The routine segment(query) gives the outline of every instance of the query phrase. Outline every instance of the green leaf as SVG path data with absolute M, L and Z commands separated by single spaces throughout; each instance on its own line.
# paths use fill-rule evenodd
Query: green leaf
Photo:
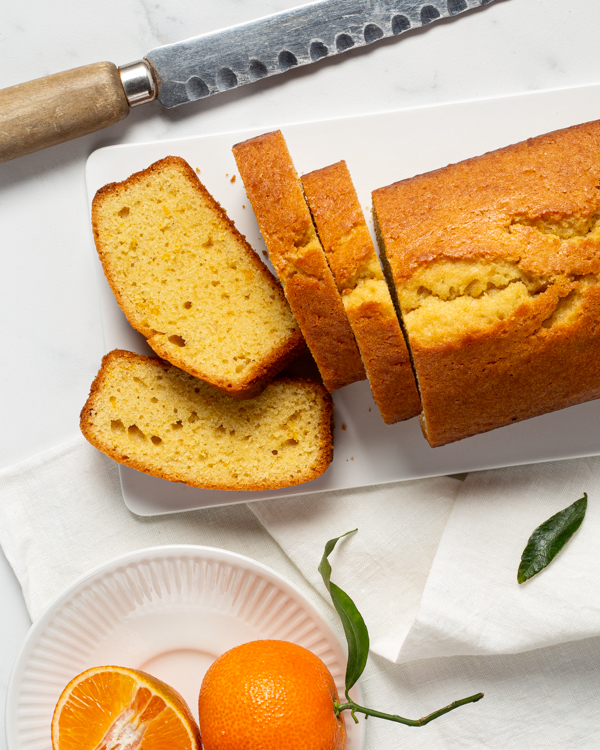
M 587 492 L 584 496 L 563 510 L 559 512 L 535 529 L 524 549 L 518 571 L 517 578 L 519 584 L 529 579 L 548 565 L 566 544 L 581 524 L 585 515 L 587 507 Z
M 346 694 L 357 681 L 366 667 L 369 649 L 369 637 L 366 625 L 354 602 L 347 594 L 331 581 L 331 574 L 332 570 L 328 557 L 331 553 L 340 539 L 357 531 L 356 529 L 327 542 L 321 562 L 318 569 L 329 592 L 334 606 L 341 619 L 348 645 L 348 659 L 345 678 Z

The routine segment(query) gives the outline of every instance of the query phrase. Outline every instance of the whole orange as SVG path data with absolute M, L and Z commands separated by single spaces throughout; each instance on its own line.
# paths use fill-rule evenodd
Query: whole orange
M 202 741 L 205 750 L 344 750 L 346 746 L 346 732 L 343 716 L 335 717 L 334 702 L 338 697 L 333 678 L 325 665 L 316 655 L 304 648 L 286 641 L 263 640 L 249 642 L 226 652 L 211 665 L 203 680 L 199 697 L 199 716 Z

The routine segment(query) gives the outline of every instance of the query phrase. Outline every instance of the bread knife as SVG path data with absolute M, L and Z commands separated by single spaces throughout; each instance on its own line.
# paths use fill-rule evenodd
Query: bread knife
M 153 49 L 141 60 L 119 67 L 109 62 L 94 63 L 0 90 L 0 162 L 4 162 L 101 129 L 125 119 L 131 108 L 157 99 L 165 107 L 170 108 L 201 99 L 393 36 L 492 2 L 494 0 L 319 0 L 283 12 Z

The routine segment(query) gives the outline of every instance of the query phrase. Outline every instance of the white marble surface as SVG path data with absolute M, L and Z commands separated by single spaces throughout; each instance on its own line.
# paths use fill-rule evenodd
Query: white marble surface
M 78 415 L 104 350 L 91 252 L 84 181 L 84 161 L 93 150 L 107 144 L 128 143 L 259 126 L 266 128 L 294 122 L 532 90 L 584 84 L 600 81 L 600 49 L 597 38 L 600 16 L 599 0 L 580 0 L 568 3 L 552 0 L 496 0 L 492 5 L 394 39 L 168 112 L 156 103 L 139 108 L 117 127 L 0 166 L 0 317 L 2 321 L 2 357 L 0 372 L 0 466 L 7 466 L 69 438 L 78 428 Z M 155 46 L 294 6 L 293 0 L 202 0 L 104 0 L 101 4 L 64 0 L 60 3 L 26 0 L 0 4 L 0 87 L 103 59 L 123 64 L 136 59 Z M 26 632 L 28 620 L 16 581 L 2 556 L 0 563 L 0 592 L 3 611 L 0 644 L 0 698 L 1 702 L 15 653 Z M 397 159 L 411 145 L 398 143 Z M 457 673 L 469 666 L 457 663 Z

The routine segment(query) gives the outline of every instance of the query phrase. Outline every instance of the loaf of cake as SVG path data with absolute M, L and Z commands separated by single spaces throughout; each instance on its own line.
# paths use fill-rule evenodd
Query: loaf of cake
M 407 333 L 423 405 L 422 426 L 431 446 L 437 446 L 600 396 L 600 290 L 597 283 L 600 266 L 600 122 L 594 122 L 544 135 L 482 156 L 376 190 L 373 194 L 374 216 L 387 271 Z
M 143 334 L 155 352 L 178 367 L 234 397 L 249 398 L 257 395 L 280 370 L 304 349 L 303 338 L 278 283 L 199 180 L 192 168 L 181 158 L 170 156 L 121 182 L 107 185 L 97 192 L 92 204 L 92 220 L 95 242 L 106 276 L 118 302 L 132 326 Z
M 164 361 L 120 350 L 115 350 L 105 356 L 81 415 L 81 430 L 90 443 L 116 461 L 150 475 L 200 488 L 222 490 L 260 490 L 284 488 L 313 480 L 327 469 L 332 457 L 332 399 L 322 385 L 307 380 L 283 378 L 270 383 L 258 397 L 248 400 L 233 399 Z
M 345 160 L 332 165 L 305 175 L 301 178 L 304 191 L 320 240 L 323 246 L 361 355 L 374 398 L 382 417 L 388 425 L 417 416 L 421 410 L 420 400 L 406 344 L 360 204 Z
M 326 388 L 331 391 L 359 380 L 365 379 L 366 375 L 347 316 L 305 200 L 300 182 L 281 131 L 274 131 L 234 145 L 233 151 L 247 194 L 252 206 L 272 263 L 283 285 L 285 294 L 320 371 Z

